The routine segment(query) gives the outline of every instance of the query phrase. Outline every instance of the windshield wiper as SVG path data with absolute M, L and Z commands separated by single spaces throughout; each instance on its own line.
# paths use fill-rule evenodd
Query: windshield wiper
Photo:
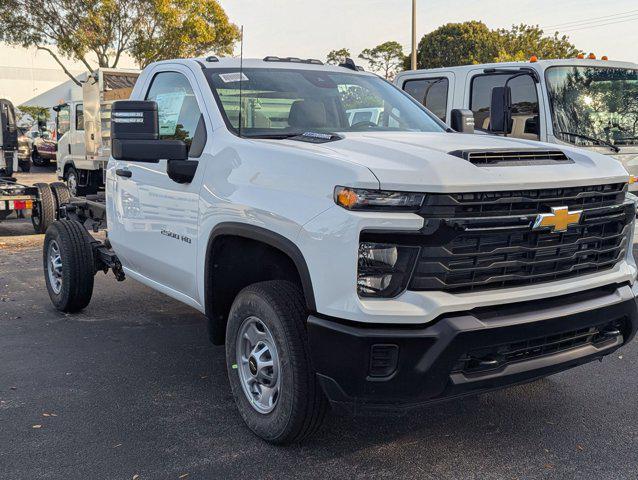
M 605 140 L 593 137 L 578 133 L 559 131 L 558 134 L 572 136 L 584 139 L 593 142 L 603 145 L 607 146 L 617 153 L 620 152 L 620 148 L 613 144 Z
M 244 133 L 244 138 L 255 139 L 287 139 L 299 136 L 304 134 L 304 132 L 297 132 L 295 133 L 279 133 L 265 134 L 245 135 Z

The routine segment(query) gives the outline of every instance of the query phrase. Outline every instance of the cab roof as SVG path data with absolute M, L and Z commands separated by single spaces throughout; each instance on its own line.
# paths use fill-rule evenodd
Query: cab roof
M 254 58 L 243 58 L 243 68 L 250 69 L 260 68 L 277 69 L 288 69 L 320 71 L 326 71 L 340 73 L 357 73 L 367 75 L 375 75 L 372 73 L 366 72 L 361 69 L 355 69 L 337 65 L 325 64 L 319 60 L 311 59 L 302 59 L 294 57 L 280 57 L 270 56 L 262 59 Z M 223 69 L 227 68 L 240 69 L 241 58 L 233 57 L 222 57 L 208 56 L 199 58 L 185 59 L 177 59 L 155 62 L 159 64 L 166 63 L 176 63 L 195 62 L 207 69 Z
M 619 68 L 628 69 L 638 69 L 638 64 L 629 62 L 604 60 L 572 58 L 568 59 L 538 60 L 534 62 L 527 61 L 494 63 L 465 65 L 461 66 L 405 71 L 397 75 L 397 79 L 401 77 L 410 76 L 417 76 L 422 73 L 429 73 L 460 72 L 465 73 L 479 69 L 509 69 L 531 68 L 541 73 L 548 68 L 555 66 L 574 66 L 597 67 Z

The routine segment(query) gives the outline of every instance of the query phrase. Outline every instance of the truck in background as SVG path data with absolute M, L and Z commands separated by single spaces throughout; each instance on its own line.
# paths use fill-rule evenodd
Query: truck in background
M 8 100 L 4 99 L 0 99 L 0 178 L 5 177 L 11 178 L 18 168 L 18 131 L 17 131 L 15 110 L 13 104 Z
M 57 174 L 59 179 L 64 180 L 73 196 L 81 196 L 95 193 L 104 186 L 104 169 L 110 156 L 110 112 L 113 101 L 129 98 L 140 71 L 120 69 L 99 69 L 89 75 L 83 84 L 81 97 L 55 107 L 58 144 Z
M 402 72 L 395 78 L 395 84 L 411 95 L 452 128 L 459 129 L 453 122 L 453 113 L 462 110 L 469 110 L 473 113 L 475 129 L 479 132 L 492 133 L 520 139 L 546 142 L 561 145 L 574 145 L 619 159 L 631 175 L 632 182 L 638 178 L 638 64 L 608 60 L 604 56 L 600 61 L 591 56 L 586 59 L 539 60 L 533 57 L 527 62 L 517 62 L 473 65 Z M 637 191 L 638 183 L 632 183 L 629 190 Z

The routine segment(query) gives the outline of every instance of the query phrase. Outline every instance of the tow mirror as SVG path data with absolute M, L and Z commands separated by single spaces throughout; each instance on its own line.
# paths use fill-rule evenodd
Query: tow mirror
M 451 112 L 451 128 L 460 133 L 473 134 L 474 132 L 475 125 L 473 112 L 471 110 L 463 109 L 453 109 Z
M 151 163 L 157 163 L 160 159 L 173 160 L 188 160 L 188 149 L 186 143 L 180 140 L 160 140 L 157 102 L 151 101 L 128 101 L 117 101 L 112 104 L 111 117 L 111 153 L 114 159 Z
M 507 134 L 510 132 L 512 120 L 511 119 L 511 89 L 508 85 L 503 87 L 494 87 L 492 90 L 490 109 L 490 125 L 489 132 L 496 133 Z

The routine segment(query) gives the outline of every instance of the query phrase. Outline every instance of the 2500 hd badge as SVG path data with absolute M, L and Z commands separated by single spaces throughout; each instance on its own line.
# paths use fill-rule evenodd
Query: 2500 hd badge
M 160 230 L 161 235 L 162 235 L 176 239 L 188 244 L 191 244 L 192 242 L 191 238 L 184 235 L 181 235 L 171 231 L 164 229 Z

